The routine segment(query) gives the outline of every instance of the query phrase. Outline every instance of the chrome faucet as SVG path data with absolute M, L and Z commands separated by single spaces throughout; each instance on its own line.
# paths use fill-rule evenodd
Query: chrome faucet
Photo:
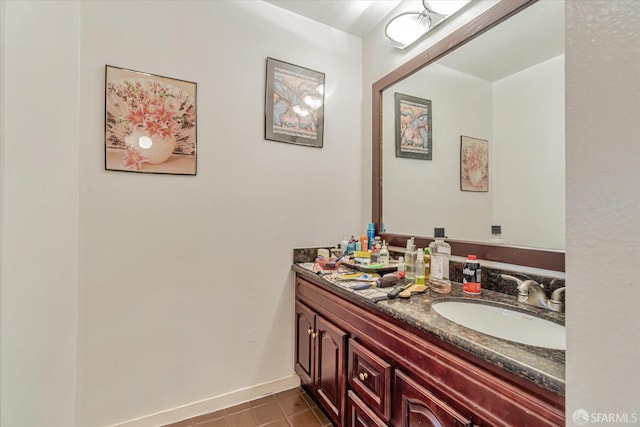
M 542 285 L 531 279 L 524 280 L 502 273 L 501 278 L 516 282 L 518 286 L 518 292 L 517 301 L 521 303 L 552 310 L 560 312 L 564 312 L 564 303 L 565 287 L 559 288 L 553 292 L 551 299 L 548 299 L 543 290 L 543 285 Z

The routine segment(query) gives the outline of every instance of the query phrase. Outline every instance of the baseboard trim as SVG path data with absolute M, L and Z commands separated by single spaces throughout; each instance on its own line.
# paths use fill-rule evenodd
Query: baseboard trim
M 159 412 L 113 425 L 110 427 L 155 427 L 173 423 L 200 415 L 210 413 L 264 396 L 296 387 L 300 385 L 300 378 L 295 374 L 290 376 L 235 391 L 200 401 L 194 402 L 171 409 Z

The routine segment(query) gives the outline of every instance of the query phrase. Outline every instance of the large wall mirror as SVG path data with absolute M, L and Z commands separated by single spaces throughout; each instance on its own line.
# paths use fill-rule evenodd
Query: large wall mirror
M 384 224 L 388 232 L 384 236 L 396 245 L 401 245 L 408 235 L 422 236 L 429 240 L 435 227 L 444 227 L 455 252 L 462 256 L 474 251 L 487 259 L 563 271 L 565 242 L 564 73 L 564 1 L 502 1 L 502 2 L 373 85 L 374 104 L 374 194 L 373 217 L 379 228 Z M 488 163 L 487 186 L 469 187 L 468 170 L 464 192 L 461 188 L 462 157 L 466 165 Z M 431 138 L 430 160 L 398 155 L 398 144 L 421 144 L 429 133 Z M 487 151 L 468 152 L 461 156 L 461 141 L 463 136 L 486 142 Z M 428 101 L 429 108 L 397 108 L 397 94 Z M 501 237 L 491 234 L 494 225 L 501 226 Z M 420 113 L 430 115 L 430 129 L 425 126 L 429 121 L 417 117 Z M 399 136 L 398 125 L 403 120 L 405 132 Z

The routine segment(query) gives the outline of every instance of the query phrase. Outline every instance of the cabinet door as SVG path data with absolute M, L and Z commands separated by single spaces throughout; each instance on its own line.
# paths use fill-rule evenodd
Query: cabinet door
M 359 399 L 353 391 L 348 391 L 347 414 L 347 427 L 387 427 L 384 421 L 377 417 L 373 411 L 369 408 L 366 405 L 363 401 Z
M 335 424 L 344 426 L 344 415 L 346 407 L 346 338 L 347 334 L 318 315 L 316 321 L 316 354 L 317 358 L 315 376 L 317 397 L 328 412 Z
M 464 416 L 426 389 L 418 384 L 400 371 L 396 371 L 394 379 L 393 416 L 393 425 L 399 427 L 429 426 L 438 427 L 449 427 L 472 426 L 471 420 Z
M 303 304 L 296 302 L 296 335 L 295 358 L 295 371 L 300 377 L 302 383 L 313 387 L 314 382 L 313 378 L 314 370 L 313 346 L 315 330 L 315 313 Z
M 391 374 L 392 370 L 391 365 L 356 341 L 352 339 L 349 341 L 348 356 L 348 381 L 350 386 L 363 401 L 368 406 L 378 413 L 379 416 L 388 421 L 390 417 Z

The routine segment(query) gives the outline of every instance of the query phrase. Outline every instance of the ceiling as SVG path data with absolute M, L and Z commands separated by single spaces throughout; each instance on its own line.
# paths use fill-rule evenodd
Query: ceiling
M 362 38 L 368 34 L 387 14 L 399 4 L 401 0 L 263 0 L 269 3 L 324 24 Z

